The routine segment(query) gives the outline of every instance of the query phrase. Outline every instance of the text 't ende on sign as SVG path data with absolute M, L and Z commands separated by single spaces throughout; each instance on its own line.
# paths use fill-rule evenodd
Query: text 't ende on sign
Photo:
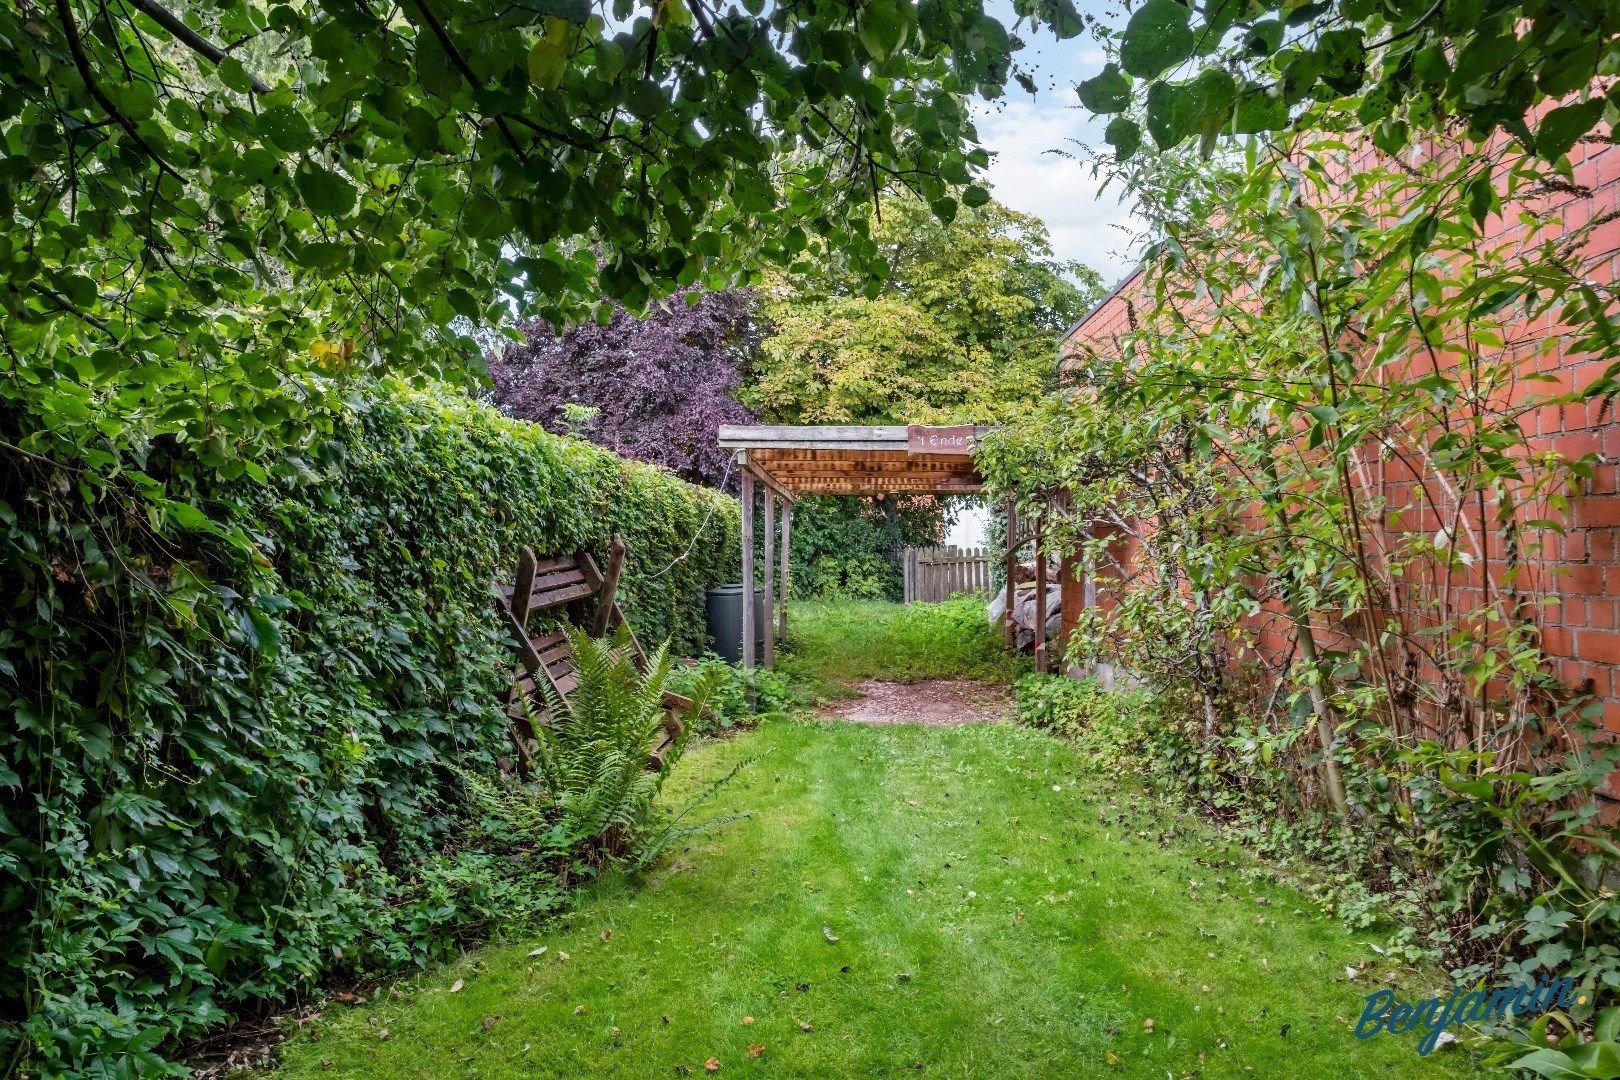
M 970 457 L 974 430 L 972 425 L 949 426 L 933 426 L 909 425 L 908 430 L 908 455 L 930 455 Z

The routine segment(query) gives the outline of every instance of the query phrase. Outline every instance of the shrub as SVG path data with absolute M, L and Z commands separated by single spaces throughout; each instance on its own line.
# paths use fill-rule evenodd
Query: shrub
M 727 662 L 715 654 L 708 653 L 691 665 L 677 668 L 671 673 L 669 689 L 691 697 L 700 688 L 708 689 L 707 708 L 692 720 L 692 727 L 699 733 L 711 734 L 734 727 L 752 725 L 761 714 L 783 712 L 796 701 L 785 678 L 776 671 L 759 668 L 749 671 Z M 750 705 L 747 694 L 751 686 L 754 692 L 754 703 Z
M 308 453 L 253 463 L 245 474 L 223 480 L 211 445 L 169 442 L 109 447 L 124 479 L 111 487 L 76 489 L 73 466 L 31 461 L 0 476 L 0 577 L 11 587 L 0 653 L 0 837 L 0 1067 L 130 1074 L 164 1069 L 159 1051 L 228 1018 L 308 990 L 330 971 L 424 961 L 489 924 L 513 898 L 480 877 L 479 853 L 462 847 L 476 814 L 450 767 L 489 776 L 506 744 L 499 667 L 509 654 L 490 612 L 491 579 L 509 573 L 522 543 L 541 551 L 603 550 L 616 531 L 631 551 L 619 598 L 640 635 L 695 652 L 703 639 L 703 588 L 734 577 L 740 517 L 734 501 L 447 393 L 361 385 L 341 413 L 309 417 L 312 430 L 331 429 Z
M 1443 960 L 1459 985 L 1493 977 L 1532 983 L 1541 969 L 1570 977 L 1585 991 L 1620 987 L 1620 913 L 1611 888 L 1620 851 L 1592 793 L 1603 788 L 1615 765 L 1609 748 L 1585 740 L 1557 755 L 1537 753 L 1537 772 L 1508 771 L 1489 754 L 1446 747 L 1429 739 L 1394 748 L 1385 727 L 1368 721 L 1353 733 L 1358 750 L 1342 762 L 1355 819 L 1347 823 L 1298 798 L 1290 760 L 1310 743 L 1300 723 L 1273 727 L 1243 719 L 1207 734 L 1195 716 L 1196 695 L 1138 689 L 1110 693 L 1094 682 L 1030 675 L 1016 683 L 1019 720 L 1073 740 L 1093 772 L 1124 777 L 1202 812 L 1295 882 L 1354 930 L 1387 930 L 1384 954 L 1403 960 Z M 1596 994 L 1571 1012 L 1578 1022 L 1591 1018 Z

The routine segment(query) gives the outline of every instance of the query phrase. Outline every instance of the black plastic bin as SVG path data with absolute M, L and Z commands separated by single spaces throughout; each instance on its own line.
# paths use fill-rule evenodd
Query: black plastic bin
M 714 652 L 733 664 L 741 663 L 743 585 L 738 582 L 709 588 L 706 592 L 707 629 Z M 756 588 L 754 598 L 756 632 L 755 657 L 757 663 L 763 651 L 766 631 L 763 594 Z

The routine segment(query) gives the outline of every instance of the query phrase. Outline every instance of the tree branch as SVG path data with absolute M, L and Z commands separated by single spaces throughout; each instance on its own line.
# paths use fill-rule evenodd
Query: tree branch
M 73 62 L 87 90 L 103 109 L 157 165 L 160 171 L 167 173 L 182 184 L 186 181 L 167 161 L 163 159 L 141 135 L 135 125 L 116 108 L 97 83 L 83 46 L 69 0 L 56 0 L 55 6 Z
M 189 27 L 171 12 L 153 0 L 123 0 L 127 4 L 149 17 L 183 45 L 217 65 L 229 56 L 227 51 L 214 44 Z M 249 73 L 252 91 L 257 94 L 269 93 L 271 88 Z

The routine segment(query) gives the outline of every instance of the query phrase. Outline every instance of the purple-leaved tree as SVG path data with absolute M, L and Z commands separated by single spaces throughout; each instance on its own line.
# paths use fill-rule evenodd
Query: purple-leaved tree
M 510 416 L 537 422 L 552 431 L 576 433 L 629 458 L 666 466 L 688 481 L 719 488 L 727 474 L 727 455 L 715 444 L 719 425 L 752 423 L 755 416 L 734 400 L 742 372 L 753 362 L 762 338 L 752 294 L 742 289 L 700 294 L 692 305 L 683 291 L 640 318 L 619 307 L 608 323 L 578 325 L 558 335 L 550 325 L 538 321 L 523 328 L 528 341 L 511 344 L 487 362 L 498 406 Z M 735 471 L 723 485 L 736 491 Z

